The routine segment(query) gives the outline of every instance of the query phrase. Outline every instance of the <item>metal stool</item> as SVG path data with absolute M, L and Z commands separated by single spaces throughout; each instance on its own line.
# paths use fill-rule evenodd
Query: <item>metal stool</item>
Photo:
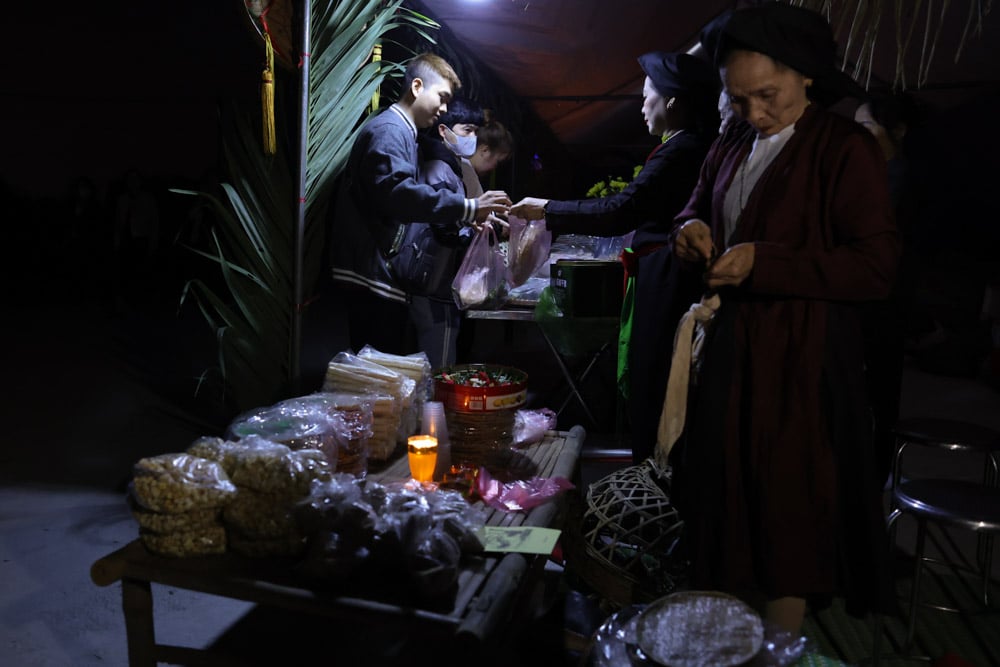
M 895 547 L 896 522 L 903 514 L 915 517 L 917 528 L 914 574 L 907 615 L 906 635 L 903 647 L 905 651 L 912 647 L 917 606 L 921 605 L 944 611 L 959 612 L 964 610 L 920 601 L 920 582 L 924 563 L 932 563 L 949 566 L 957 571 L 970 569 L 963 564 L 925 556 L 927 522 L 971 530 L 977 534 L 977 558 L 978 572 L 982 578 L 982 604 L 988 608 L 990 603 L 990 576 L 994 537 L 1000 530 L 1000 495 L 998 465 L 1000 454 L 1000 432 L 976 424 L 948 419 L 920 418 L 900 421 L 894 429 L 896 440 L 892 469 L 892 488 L 888 521 L 891 545 Z M 931 478 L 903 479 L 903 452 L 909 445 L 921 445 L 952 451 L 978 453 L 984 456 L 983 482 L 952 479 Z M 875 629 L 873 659 L 877 665 L 882 627 L 878 618 Z
M 897 511 L 901 506 L 899 486 L 910 482 L 903 482 L 902 460 L 904 452 L 909 445 L 917 445 L 964 453 L 978 454 L 983 457 L 982 485 L 973 484 L 973 489 L 996 488 L 1000 482 L 1000 432 L 974 423 L 942 418 L 913 418 L 899 421 L 893 430 L 897 442 L 892 463 L 892 493 L 890 499 L 890 513 L 889 522 L 891 542 L 895 546 L 894 522 L 898 517 Z M 983 604 L 989 606 L 989 563 L 985 560 L 992 547 L 993 535 L 988 531 L 976 531 L 978 535 L 977 546 L 977 561 L 983 573 Z M 958 506 L 959 515 L 962 508 Z

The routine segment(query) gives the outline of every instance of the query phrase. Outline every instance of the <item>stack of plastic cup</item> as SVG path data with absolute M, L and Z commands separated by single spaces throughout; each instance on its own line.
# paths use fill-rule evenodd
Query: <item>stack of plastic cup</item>
M 438 442 L 438 453 L 434 476 L 434 481 L 441 481 L 446 473 L 450 470 L 451 463 L 449 438 L 443 402 L 438 401 L 428 401 L 424 403 L 421 424 L 421 433 L 436 437 Z

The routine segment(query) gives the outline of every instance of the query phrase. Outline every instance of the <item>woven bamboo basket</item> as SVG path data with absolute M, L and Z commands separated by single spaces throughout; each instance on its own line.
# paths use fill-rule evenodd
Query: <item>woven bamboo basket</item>
M 671 473 L 670 468 L 661 468 L 650 458 L 639 465 L 623 468 L 591 484 L 588 489 L 581 517 L 569 524 L 573 527 L 568 536 L 567 565 L 608 602 L 618 606 L 651 601 L 675 591 L 683 578 L 686 567 L 680 544 L 683 523 L 669 497 Z

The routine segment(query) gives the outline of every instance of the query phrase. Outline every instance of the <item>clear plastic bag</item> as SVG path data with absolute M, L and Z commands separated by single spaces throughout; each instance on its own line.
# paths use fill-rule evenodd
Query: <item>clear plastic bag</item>
M 333 471 L 324 454 L 318 450 L 305 449 L 293 451 L 287 446 L 267 440 L 259 436 L 251 434 L 240 440 L 245 446 L 237 456 L 231 478 L 234 485 L 251 489 L 263 493 L 268 493 L 286 497 L 303 496 L 309 493 L 312 479 L 329 479 Z
M 510 226 L 510 240 L 507 263 L 511 276 L 512 286 L 519 286 L 523 284 L 542 266 L 547 263 L 552 242 L 552 234 L 546 228 L 544 220 L 537 220 L 529 221 L 511 215 L 508 221 Z
M 133 467 L 132 496 L 146 510 L 167 513 L 179 513 L 222 506 L 231 501 L 237 490 L 220 463 L 182 453 L 170 453 L 141 459 Z
M 284 401 L 269 407 L 256 409 L 237 416 L 228 426 L 226 435 L 229 440 L 237 441 L 249 435 L 256 435 L 271 441 L 288 446 L 291 450 L 312 449 L 321 450 L 332 467 L 338 464 L 339 448 L 346 447 L 349 436 L 349 427 L 341 415 L 330 411 L 323 405 L 316 402 L 295 398 Z
M 518 447 L 525 446 L 539 442 L 544 438 L 546 431 L 556 429 L 558 418 L 557 413 L 547 407 L 533 410 L 517 410 L 515 414 L 514 437 L 514 445 Z
M 343 475 L 335 475 L 329 481 L 313 483 L 310 496 L 296 506 L 296 519 L 308 538 L 307 552 L 298 567 L 300 573 L 321 583 L 371 588 L 388 587 L 396 594 L 411 593 L 424 600 L 440 600 L 452 595 L 462 554 L 482 552 L 478 534 L 485 522 L 485 512 L 468 504 L 458 492 L 397 484 L 385 485 L 369 480 L 363 483 Z
M 509 270 L 500 251 L 496 235 L 491 225 L 485 224 L 473 239 L 452 284 L 452 293 L 456 304 L 461 311 L 473 308 L 490 310 L 500 308 L 506 301 L 511 282 Z

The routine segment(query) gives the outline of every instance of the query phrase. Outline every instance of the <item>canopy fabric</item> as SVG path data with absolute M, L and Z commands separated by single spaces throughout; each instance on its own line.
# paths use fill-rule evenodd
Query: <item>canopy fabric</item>
M 635 60 L 648 50 L 687 51 L 697 45 L 699 31 L 722 11 L 747 4 L 738 0 L 619 0 L 420 0 L 430 14 L 449 29 L 516 94 L 527 102 L 564 145 L 635 144 L 645 132 L 638 109 L 644 75 Z M 990 12 L 982 23 L 982 35 L 976 35 L 977 21 L 971 20 L 967 3 L 957 3 L 942 14 L 941 3 L 917 3 L 923 9 L 917 17 L 895 16 L 895 2 L 886 1 L 876 23 L 869 22 L 863 27 L 878 30 L 872 61 L 870 88 L 886 88 L 897 82 L 896 61 L 897 51 L 896 22 L 916 19 L 916 29 L 905 52 L 906 86 L 915 89 L 919 72 L 924 71 L 922 90 L 953 90 L 1000 81 L 1000 40 L 990 37 L 1000 33 L 1000 12 Z M 833 1 L 833 23 L 843 55 L 850 40 L 848 71 L 852 72 L 862 35 L 849 36 L 852 1 Z M 932 5 L 930 40 L 940 30 L 930 66 L 922 65 L 921 50 L 927 6 Z

